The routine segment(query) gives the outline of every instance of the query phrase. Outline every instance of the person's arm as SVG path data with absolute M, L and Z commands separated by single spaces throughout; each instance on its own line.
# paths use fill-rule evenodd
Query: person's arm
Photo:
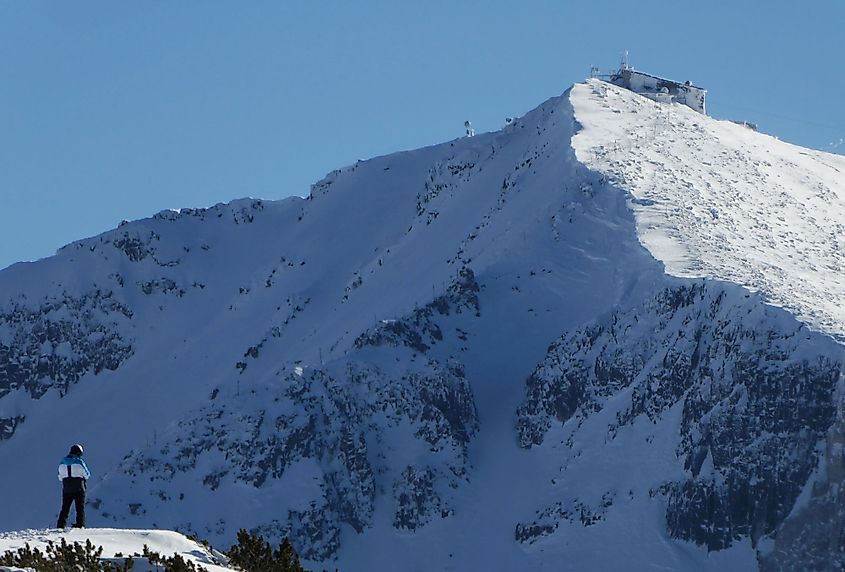
M 83 478 L 88 479 L 89 479 L 91 475 L 90 471 L 87 465 L 83 459 L 80 459 L 81 464 L 84 471 L 85 477 Z
M 63 480 L 66 475 L 66 466 L 62 463 L 61 462 L 58 466 L 58 479 L 61 483 Z

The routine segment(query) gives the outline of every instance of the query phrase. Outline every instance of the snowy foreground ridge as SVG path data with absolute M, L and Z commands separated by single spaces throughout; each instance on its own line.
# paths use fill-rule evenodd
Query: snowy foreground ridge
M 0 454 L 19 463 L 0 488 L 0 530 L 31 529 L 54 525 L 59 500 L 54 466 L 72 442 L 83 442 L 93 475 L 88 494 L 89 526 L 170 529 L 194 533 L 217 546 L 230 547 L 239 528 L 255 530 L 274 543 L 288 536 L 310 567 L 347 570 L 839 570 L 845 563 L 845 428 L 843 380 L 845 325 L 842 240 L 845 221 L 845 158 L 789 145 L 730 122 L 716 121 L 680 105 L 662 104 L 592 79 L 541 105 L 503 130 L 355 163 L 314 184 L 310 197 L 273 202 L 244 199 L 206 209 L 169 210 L 64 247 L 54 257 L 0 271 Z
M 220 564 L 226 560 L 224 556 L 214 553 L 202 545 L 172 531 L 146 530 L 92 529 L 65 531 L 54 529 L 28 530 L 14 532 L 0 533 L 0 555 L 10 551 L 14 552 L 27 546 L 46 552 L 49 541 L 57 545 L 64 539 L 68 544 L 78 543 L 84 545 L 89 539 L 93 546 L 103 548 L 102 558 L 122 563 L 127 556 L 133 556 L 133 571 L 142 572 L 156 569 L 141 556 L 146 545 L 151 551 L 167 557 L 177 554 L 187 561 L 204 568 L 210 572 L 222 572 L 232 570 Z M 0 566 L 0 571 L 8 569 Z

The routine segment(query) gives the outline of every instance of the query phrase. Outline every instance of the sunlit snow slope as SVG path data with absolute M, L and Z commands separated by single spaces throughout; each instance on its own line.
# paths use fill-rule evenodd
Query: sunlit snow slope
M 0 453 L 20 468 L 1 477 L 0 529 L 49 527 L 59 506 L 55 466 L 72 442 L 83 442 L 94 474 L 89 491 L 90 526 L 176 528 L 228 547 L 240 527 L 256 530 L 274 542 L 286 535 L 314 568 L 397 570 L 782 570 L 797 562 L 838 563 L 845 557 L 842 373 L 843 297 L 838 248 L 843 219 L 842 158 L 800 149 L 676 105 L 662 105 L 592 80 L 546 102 L 501 131 L 372 159 L 333 172 L 313 186 L 310 196 L 275 202 L 245 199 L 207 209 L 166 211 L 67 246 L 51 258 L 0 271 Z
M 659 104 L 618 87 L 595 80 L 574 87 L 571 95 L 576 117 L 584 129 L 572 140 L 578 159 L 632 193 L 639 237 L 652 254 L 666 264 L 666 271 L 676 276 L 716 278 L 734 282 L 764 293 L 772 303 L 789 309 L 811 326 L 841 339 L 845 330 L 845 157 L 794 146 L 728 121 L 714 121 L 680 105 Z

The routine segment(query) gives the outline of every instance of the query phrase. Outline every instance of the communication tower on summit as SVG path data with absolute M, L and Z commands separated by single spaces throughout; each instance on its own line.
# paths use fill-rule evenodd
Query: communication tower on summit
M 628 50 L 625 50 L 622 55 L 622 59 L 620 67 L 620 71 L 624 70 L 628 70 L 632 69 L 629 65 L 629 54 Z

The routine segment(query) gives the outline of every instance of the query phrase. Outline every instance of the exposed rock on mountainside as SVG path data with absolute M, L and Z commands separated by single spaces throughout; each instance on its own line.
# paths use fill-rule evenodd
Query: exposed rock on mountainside
M 518 430 L 523 447 L 541 445 L 551 427 L 591 415 L 613 402 L 615 421 L 608 425 L 606 439 L 611 440 L 642 416 L 659 424 L 671 408 L 681 405 L 680 440 L 676 452 L 687 477 L 681 481 L 666 481 L 652 492 L 667 496 L 666 522 L 671 536 L 704 544 L 711 550 L 724 549 L 742 537 L 750 537 L 754 545 L 780 528 L 819 461 L 818 445 L 832 427 L 836 413 L 835 392 L 842 374 L 843 351 L 840 346 L 784 316 L 784 311 L 765 306 L 760 299 L 731 287 L 695 282 L 673 286 L 627 311 L 619 311 L 575 331 L 552 345 L 546 358 L 528 379 L 526 399 L 519 410 Z M 534 524 L 537 533 L 547 533 L 555 511 L 544 510 L 540 516 L 546 527 Z M 569 440 L 577 439 L 578 429 L 573 427 Z
M 273 522 L 261 527 L 263 533 L 288 536 L 301 548 L 303 557 L 320 561 L 337 553 L 343 523 L 359 533 L 371 525 L 377 494 L 394 494 L 396 503 L 395 527 L 414 530 L 432 519 L 449 516 L 450 491 L 468 480 L 467 445 L 479 428 L 471 391 L 459 363 L 444 368 L 435 362 L 406 352 L 404 366 L 394 363 L 387 371 L 370 363 L 352 359 L 320 369 L 284 368 L 263 388 L 252 387 L 247 394 L 216 393 L 212 402 L 192 417 L 173 426 L 156 449 L 128 455 L 116 472 L 130 477 L 126 492 L 103 489 L 95 503 L 105 516 L 119 522 L 148 514 L 179 512 L 178 505 L 193 492 L 184 486 L 183 474 L 195 474 L 209 491 L 241 483 L 260 489 L 274 482 L 283 487 L 308 474 L 314 481 L 310 496 L 289 500 L 287 512 L 277 510 Z M 390 443 L 403 435 L 419 449 L 416 460 L 401 461 L 407 453 L 393 450 Z M 214 527 L 190 521 L 179 521 L 179 526 L 213 534 Z M 143 489 L 148 482 L 153 484 L 148 493 Z
M 85 374 L 117 369 L 133 352 L 131 341 L 126 339 L 118 327 L 128 325 L 133 313 L 124 305 L 114 299 L 112 292 L 96 290 L 78 297 L 67 295 L 45 299 L 32 308 L 25 298 L 9 303 L 0 314 L 0 398 L 22 391 L 36 401 L 52 389 L 62 396 Z M 0 440 L 11 438 L 18 425 L 25 421 L 25 415 L 0 415 Z

